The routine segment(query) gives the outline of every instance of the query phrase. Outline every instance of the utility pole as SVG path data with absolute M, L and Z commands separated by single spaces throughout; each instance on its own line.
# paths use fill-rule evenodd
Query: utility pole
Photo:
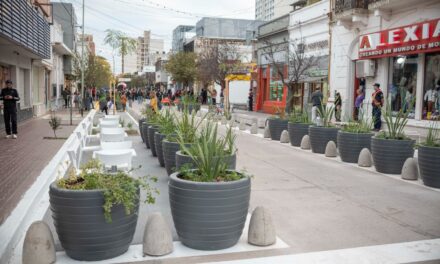
M 115 67 L 115 58 L 114 51 L 112 55 L 113 59 L 113 115 L 116 115 L 116 84 Z
M 82 103 L 84 102 L 84 66 L 84 48 L 85 44 L 84 40 L 85 28 L 85 22 L 84 24 L 85 18 L 85 0 L 83 0 L 82 3 L 82 44 L 81 63 L 81 101 L 80 99 L 81 107 L 81 114 L 83 117 L 83 107 Z

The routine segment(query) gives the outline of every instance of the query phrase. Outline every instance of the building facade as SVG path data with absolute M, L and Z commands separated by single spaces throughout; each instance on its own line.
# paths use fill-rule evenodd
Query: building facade
M 185 42 L 195 36 L 195 26 L 191 25 L 180 25 L 173 30 L 172 45 L 172 51 L 175 52 L 183 51 Z
M 393 112 L 401 111 L 408 112 L 410 118 L 408 126 L 428 126 L 430 120 L 440 120 L 440 2 L 433 0 L 422 1 L 394 0 L 382 0 L 356 1 L 347 4 L 346 1 L 336 0 L 334 4 L 334 12 L 331 30 L 332 39 L 331 44 L 332 53 L 330 75 L 331 97 L 337 91 L 341 93 L 343 101 L 343 116 L 349 118 L 353 116 L 355 98 L 364 90 L 365 96 L 362 107 L 371 111 L 371 96 L 374 82 L 380 84 L 386 98 L 386 102 Z
M 154 68 L 157 60 L 161 57 L 164 50 L 164 39 L 155 39 L 151 38 L 151 31 L 144 31 L 144 35 L 138 38 L 136 55 L 137 65 L 137 72 L 145 72 L 150 68 Z
M 50 58 L 51 49 L 50 42 L 50 26 L 51 16 L 50 7 L 47 1 L 3 0 L 0 3 L 0 43 L 0 84 L 3 88 L 7 79 L 13 80 L 14 86 L 18 91 L 21 99 L 18 105 L 18 122 L 31 118 L 34 114 L 34 104 L 39 113 L 39 108 L 47 102 L 45 95 L 48 87 L 47 79 L 50 66 L 43 61 Z M 0 121 L 0 128 L 4 128 L 4 122 L 2 118 Z M 32 27 L 29 22 L 32 21 Z

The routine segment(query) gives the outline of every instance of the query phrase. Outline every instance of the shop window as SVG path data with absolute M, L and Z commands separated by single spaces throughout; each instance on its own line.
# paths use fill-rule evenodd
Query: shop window
M 6 87 L 6 80 L 10 80 L 11 78 L 11 72 L 10 67 L 2 66 L 0 64 L 0 89 L 4 87 Z
M 392 77 L 391 82 L 388 87 L 388 101 L 391 105 L 391 109 L 395 115 L 401 110 L 406 113 L 408 112 L 408 118 L 415 118 L 415 105 L 416 99 L 415 99 L 417 83 L 417 79 L 418 55 L 411 55 L 409 56 L 400 56 L 392 58 Z
M 277 67 L 274 66 L 270 68 L 270 79 L 269 96 L 269 100 L 274 101 L 282 101 L 283 93 L 283 84 L 279 75 L 277 71 Z M 280 65 L 278 65 L 278 69 L 279 68 L 283 67 Z
M 423 94 L 423 101 L 422 118 L 429 120 L 440 120 L 440 53 L 435 53 L 431 54 L 427 54 L 426 57 L 425 76 Z

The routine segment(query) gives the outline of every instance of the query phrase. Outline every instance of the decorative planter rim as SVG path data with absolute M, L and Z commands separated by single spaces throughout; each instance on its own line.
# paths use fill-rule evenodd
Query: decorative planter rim
M 372 135 L 373 137 L 374 133 L 373 132 L 361 133 L 350 132 L 339 130 L 339 133 L 349 134 L 364 135 Z
M 429 146 L 423 145 L 418 145 L 418 148 L 422 148 L 435 149 L 439 149 L 440 151 L 440 147 Z
M 310 125 L 310 128 L 322 128 L 329 129 L 340 130 L 340 128 L 338 127 L 332 127 L 334 126 L 330 127 L 322 126 Z
M 79 190 L 67 189 L 59 187 L 57 182 L 58 180 L 55 181 L 51 183 L 51 188 L 57 189 L 58 191 L 66 193 L 79 193 L 83 192 L 92 193 L 102 193 L 107 189 L 102 189 L 84 190 Z
M 288 124 L 292 124 L 305 125 L 313 126 L 313 124 L 309 123 L 305 123 L 291 122 L 289 120 Z
M 415 140 L 411 139 L 389 139 L 379 138 L 375 136 L 374 136 L 371 138 L 376 140 L 391 141 L 406 142 L 415 142 Z
M 251 179 L 250 178 L 248 175 L 242 173 L 235 170 L 228 170 L 226 171 L 235 172 L 243 176 L 244 177 L 238 180 L 225 182 L 198 182 L 182 179 L 178 177 L 181 173 L 182 172 L 175 172 L 170 175 L 170 180 L 171 178 L 175 181 L 176 181 L 184 183 L 190 183 L 196 185 L 208 186 L 219 185 L 229 185 L 234 184 L 238 182 L 244 182 Z M 196 171 L 194 168 L 193 170 L 189 170 L 192 171 Z
M 222 156 L 220 157 L 225 157 L 232 156 L 236 155 L 236 154 L 238 150 L 238 147 L 233 153 L 228 155 Z M 175 153 L 182 156 L 186 156 L 189 157 L 189 155 L 182 153 L 182 150 L 180 150 Z

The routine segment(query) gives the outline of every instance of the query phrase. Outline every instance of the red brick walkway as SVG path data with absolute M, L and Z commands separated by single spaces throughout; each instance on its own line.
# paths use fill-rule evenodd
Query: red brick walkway
M 50 161 L 66 140 L 51 140 L 43 139 L 43 137 L 53 137 L 53 131 L 49 128 L 48 119 L 35 118 L 19 124 L 18 131 L 18 139 L 5 139 L 5 135 L 4 131 L 0 131 L 0 224 L 3 222 L 19 202 L 22 196 L 40 174 L 43 169 Z M 76 127 L 66 125 L 56 132 L 58 137 L 68 137 Z M 62 116 L 62 124 L 69 124 L 67 116 Z M 77 125 L 79 121 L 74 121 Z

